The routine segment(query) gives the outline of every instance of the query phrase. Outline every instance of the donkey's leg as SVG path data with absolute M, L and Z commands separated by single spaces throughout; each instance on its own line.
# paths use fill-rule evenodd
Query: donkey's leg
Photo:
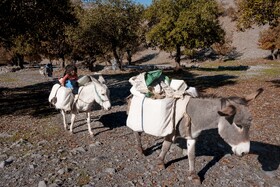
M 66 117 L 66 112 L 63 110 L 61 110 L 61 112 L 63 119 L 64 129 L 67 130 L 67 126 Z
M 195 149 L 196 139 L 188 139 L 187 142 L 187 147 L 189 163 L 189 179 L 193 181 L 196 184 L 201 184 L 200 177 L 196 174 L 195 169 Z
M 88 129 L 90 136 L 93 136 L 93 132 L 92 132 L 90 123 L 91 121 L 91 117 L 90 112 L 87 112 L 87 121 Z
M 162 148 L 160 154 L 157 158 L 158 162 L 158 166 L 161 168 L 165 168 L 165 165 L 164 160 L 166 155 L 170 148 L 172 144 L 172 139 L 174 135 L 174 133 L 173 133 L 169 135 L 167 135 L 164 139 L 164 143 L 163 141 Z
M 76 114 L 71 112 L 71 119 L 70 132 L 71 133 L 73 134 L 73 125 L 75 121 Z
M 136 139 L 136 143 L 137 149 L 140 154 L 144 154 L 144 153 L 141 141 L 141 132 L 138 132 L 134 131 L 134 134 Z

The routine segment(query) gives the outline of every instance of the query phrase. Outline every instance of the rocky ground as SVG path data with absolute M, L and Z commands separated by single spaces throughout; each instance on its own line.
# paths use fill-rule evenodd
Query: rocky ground
M 91 126 L 95 136 L 89 137 L 84 113 L 78 115 L 73 135 L 63 129 L 62 118 L 58 111 L 51 107 L 47 101 L 48 95 L 52 86 L 61 72 L 56 69 L 54 80 L 42 76 L 36 67 L 14 72 L 0 74 L 0 187 L 41 186 L 93 186 L 97 187 L 112 186 L 116 187 L 147 186 L 194 186 L 187 178 L 188 160 L 178 145 L 174 144 L 166 159 L 166 169 L 159 170 L 154 161 L 159 153 L 163 139 L 143 134 L 142 139 L 145 149 L 145 156 L 138 154 L 135 147 L 135 140 L 131 130 L 126 125 L 126 104 L 125 99 L 129 94 L 130 86 L 127 79 L 140 72 L 133 71 L 103 72 L 111 93 L 112 109 L 108 111 L 97 110 L 92 112 Z M 280 160 L 280 128 L 279 124 L 280 118 L 280 91 L 280 63 L 273 61 L 256 60 L 250 61 L 219 63 L 204 63 L 176 74 L 169 71 L 164 72 L 170 77 L 184 79 L 191 86 L 196 86 L 204 94 L 214 94 L 218 96 L 246 95 L 263 86 L 265 91 L 250 107 L 254 118 L 251 130 L 251 149 L 249 154 L 242 157 L 232 156 L 228 146 L 219 136 L 217 130 L 204 131 L 199 138 L 196 148 L 196 169 L 202 181 L 202 186 L 209 186 L 272 187 L 280 186 L 280 172 L 279 168 Z M 80 71 L 80 74 L 90 74 L 90 72 Z

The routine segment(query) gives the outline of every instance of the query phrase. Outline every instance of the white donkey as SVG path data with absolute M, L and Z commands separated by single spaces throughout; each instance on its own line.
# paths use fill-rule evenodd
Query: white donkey
M 95 102 L 99 104 L 100 106 L 106 110 L 109 110 L 111 107 L 111 103 L 109 97 L 109 91 L 108 87 L 104 84 L 105 82 L 104 78 L 100 75 L 98 80 L 91 76 L 88 77 L 91 79 L 91 82 L 86 83 L 85 85 L 80 87 L 77 95 L 76 95 L 70 110 L 71 114 L 71 119 L 70 132 L 73 133 L 73 127 L 75 120 L 76 115 L 80 112 L 86 112 L 87 114 L 87 119 L 88 131 L 92 137 L 93 133 L 91 129 L 90 122 L 91 118 L 90 117 L 90 113 L 92 109 L 92 107 Z M 61 113 L 63 117 L 64 128 L 67 130 L 66 114 L 66 110 L 62 109 L 61 108 Z

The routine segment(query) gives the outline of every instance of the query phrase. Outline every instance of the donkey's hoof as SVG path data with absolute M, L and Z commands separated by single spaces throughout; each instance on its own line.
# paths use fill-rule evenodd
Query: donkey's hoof
M 161 170 L 165 169 L 165 164 L 162 160 L 158 160 L 157 163 L 158 168 Z
M 188 180 L 191 180 L 194 185 L 200 185 L 201 183 L 200 177 L 196 174 L 195 173 L 191 173 L 188 178 L 190 179 Z
M 197 179 L 198 178 L 192 180 L 192 181 L 194 185 L 201 185 L 201 180 L 199 178 Z
M 144 155 L 144 151 L 141 147 L 137 147 L 136 149 L 139 154 Z
M 93 133 L 89 133 L 90 135 L 90 137 L 94 137 L 94 134 Z
M 165 164 L 161 163 L 162 164 L 157 164 L 157 165 L 160 170 L 164 170 L 165 168 Z

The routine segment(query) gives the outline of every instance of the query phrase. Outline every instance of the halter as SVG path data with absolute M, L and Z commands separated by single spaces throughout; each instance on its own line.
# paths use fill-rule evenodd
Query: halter
M 104 100 L 102 99 L 97 91 L 96 86 L 94 83 L 93 81 L 93 83 L 95 92 L 101 102 L 103 103 L 107 101 L 110 101 L 108 100 Z

